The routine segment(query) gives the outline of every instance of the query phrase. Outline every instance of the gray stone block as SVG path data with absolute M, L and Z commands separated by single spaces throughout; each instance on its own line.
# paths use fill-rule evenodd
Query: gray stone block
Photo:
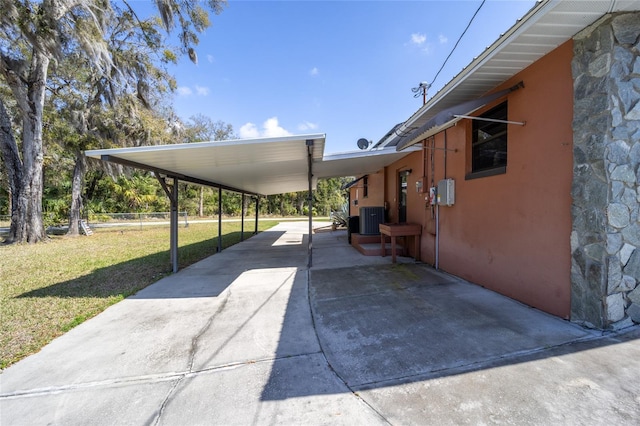
M 627 296 L 630 301 L 635 304 L 640 305 L 640 286 L 637 286 L 634 290 L 629 293 L 628 296 Z
M 625 187 L 624 183 L 620 181 L 612 181 L 611 184 L 611 194 L 612 200 L 619 200 L 621 197 L 624 191 Z
M 635 222 L 626 227 L 622 231 L 624 241 L 637 247 L 640 247 L 640 224 L 637 222 Z
M 594 58 L 592 62 L 588 66 L 588 71 L 590 76 L 598 78 L 606 75 L 611 71 L 612 56 L 609 52 L 598 56 Z
M 630 244 L 626 243 L 624 243 L 622 247 L 620 249 L 620 255 L 619 253 L 620 258 L 620 262 L 621 262 L 623 266 L 627 264 L 636 247 Z
M 628 113 L 624 115 L 624 119 L 627 120 L 640 120 L 640 102 L 639 102 L 635 104 L 635 105 Z
M 611 24 L 614 36 L 617 41 L 622 44 L 636 44 L 640 35 L 640 13 L 629 13 L 617 16 L 612 19 Z
M 595 161 L 591 163 L 591 167 L 594 174 L 603 182 L 604 182 L 608 181 L 606 172 L 605 171 L 604 161 L 600 160 L 601 161 Z
M 608 278 L 607 276 L 607 292 L 609 295 L 617 293 L 621 291 L 620 289 L 622 284 L 622 267 L 619 260 L 616 256 L 612 256 L 607 259 L 608 266 L 607 271 Z
M 618 253 L 623 245 L 622 234 L 620 233 L 608 233 L 606 241 L 606 249 L 608 254 L 612 255 Z
M 630 327 L 634 325 L 634 323 L 631 318 L 627 317 L 622 320 L 617 322 L 610 325 L 611 329 L 615 330 L 619 330 L 624 329 Z
M 634 323 L 640 323 L 640 304 L 633 303 L 627 308 L 626 312 L 627 314 L 631 319 Z
M 640 280 L 640 250 L 634 250 L 633 254 L 630 257 L 623 269 L 624 274 L 633 277 L 637 280 Z
M 587 262 L 586 275 L 586 282 L 587 286 L 586 291 L 588 294 L 590 299 L 599 300 L 605 295 L 607 283 L 606 282 L 606 267 L 602 263 L 590 261 Z
M 607 315 L 607 319 L 610 323 L 619 321 L 623 319 L 625 314 L 624 298 L 622 293 L 615 293 L 617 294 L 609 295 L 606 299 Z
M 621 102 L 621 108 L 624 115 L 628 113 L 634 106 L 638 99 L 638 95 L 635 90 L 634 84 L 632 82 L 625 79 L 624 81 L 616 81 L 615 84 L 619 98 Z
M 606 22 L 602 22 L 598 29 L 594 32 L 594 36 L 589 38 L 587 41 L 587 45 L 589 49 L 594 49 L 608 51 L 612 50 L 615 40 L 614 32 L 612 27 Z
M 623 164 L 616 167 L 610 176 L 612 180 L 621 181 L 625 183 L 630 185 L 635 183 L 636 177 L 635 179 L 635 174 L 632 168 L 629 164 Z
M 640 74 L 640 57 L 637 57 L 634 62 L 633 68 L 632 72 L 634 73 L 632 74 Z
M 620 291 L 624 292 L 628 292 L 632 290 L 636 287 L 637 282 L 635 278 L 627 275 L 623 275 L 622 280 L 620 287 Z
M 627 206 L 621 203 L 611 203 L 607 208 L 608 223 L 612 226 L 620 229 L 626 227 L 629 223 L 630 214 L 629 209 Z
M 625 188 L 622 195 L 620 199 L 624 204 L 628 206 L 630 210 L 636 209 L 638 206 L 637 198 L 637 194 L 635 190 L 628 187 L 626 188 Z M 630 184 L 631 187 L 634 184 Z
M 584 247 L 584 251 L 585 255 L 591 259 L 596 261 L 600 261 L 604 259 L 606 253 L 605 249 L 601 243 L 594 243 L 588 245 Z
M 614 163 L 621 164 L 627 162 L 631 147 L 623 140 L 616 140 L 607 147 L 607 159 Z
M 638 134 L 635 138 L 634 142 L 630 149 L 629 154 L 629 158 L 630 162 L 634 167 L 640 164 L 640 134 Z

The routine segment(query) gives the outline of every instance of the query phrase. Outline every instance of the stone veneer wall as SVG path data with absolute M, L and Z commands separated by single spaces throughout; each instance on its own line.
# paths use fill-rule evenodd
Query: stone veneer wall
M 574 37 L 574 57 L 572 63 L 574 86 L 574 179 L 572 189 L 573 204 L 572 209 L 573 228 L 571 236 L 572 262 L 571 272 L 572 290 L 571 314 L 574 321 L 598 328 L 620 328 L 640 323 L 640 65 L 640 11 L 605 16 Z

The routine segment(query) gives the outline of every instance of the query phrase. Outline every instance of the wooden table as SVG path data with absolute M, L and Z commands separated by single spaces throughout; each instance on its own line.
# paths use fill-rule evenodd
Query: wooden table
M 389 236 L 391 240 L 392 263 L 396 263 L 396 237 L 401 236 L 414 236 L 415 252 L 415 259 L 420 260 L 420 245 L 421 225 L 409 223 L 383 223 L 378 226 L 381 234 L 381 241 L 382 257 L 386 256 L 386 251 L 385 236 Z

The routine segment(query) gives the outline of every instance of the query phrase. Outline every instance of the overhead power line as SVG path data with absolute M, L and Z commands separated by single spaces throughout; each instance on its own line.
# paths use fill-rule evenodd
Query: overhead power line
M 442 71 L 450 57 L 451 57 L 463 37 L 471 25 L 475 18 L 478 13 L 485 3 L 486 0 L 483 0 L 471 18 L 466 27 L 456 42 L 451 51 L 446 58 L 444 62 L 436 74 L 429 86 L 432 86 L 435 82 L 441 71 Z

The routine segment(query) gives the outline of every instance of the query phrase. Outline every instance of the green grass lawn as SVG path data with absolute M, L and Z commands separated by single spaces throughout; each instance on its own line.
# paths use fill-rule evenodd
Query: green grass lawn
M 0 246 L 0 368 L 4 368 L 37 351 L 53 339 L 126 297 L 133 294 L 170 273 L 169 244 L 169 228 L 165 227 L 128 228 L 100 230 L 89 237 L 54 237 L 42 244 Z M 179 227 L 179 267 L 183 268 L 215 253 L 217 245 L 217 223 L 191 223 L 187 228 Z M 240 222 L 229 222 L 222 225 L 223 247 L 227 247 L 240 241 Z M 259 221 L 259 232 L 275 226 L 278 221 Z M 255 226 L 245 223 L 245 239 L 250 237 Z

